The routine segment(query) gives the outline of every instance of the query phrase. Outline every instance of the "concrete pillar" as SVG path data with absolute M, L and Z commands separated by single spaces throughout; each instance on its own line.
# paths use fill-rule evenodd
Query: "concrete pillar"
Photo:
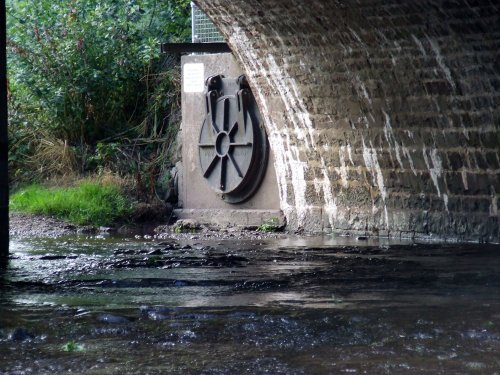
M 7 107 L 6 62 L 6 30 L 5 7 L 5 1 L 0 1 L 0 265 L 3 263 L 1 259 L 8 257 L 9 243 L 9 231 L 8 198 L 8 144 L 7 121 Z

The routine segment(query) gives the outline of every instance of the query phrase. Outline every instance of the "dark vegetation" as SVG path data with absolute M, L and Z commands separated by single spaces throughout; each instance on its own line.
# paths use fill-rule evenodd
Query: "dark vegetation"
M 104 176 L 111 177 L 119 188 L 136 201 L 151 202 L 164 198 L 170 178 L 170 171 L 175 161 L 176 146 L 175 142 L 180 120 L 180 73 L 178 56 L 160 56 L 159 44 L 166 41 L 177 42 L 189 40 L 190 34 L 190 8 L 188 0 L 41 0 L 37 1 L 7 0 L 7 22 L 9 133 L 9 166 L 11 187 L 14 192 L 31 184 L 58 185 L 81 185 L 82 178 L 99 181 Z

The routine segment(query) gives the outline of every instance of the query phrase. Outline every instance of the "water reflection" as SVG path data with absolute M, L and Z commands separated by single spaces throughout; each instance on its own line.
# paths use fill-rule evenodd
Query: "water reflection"
M 390 241 L 361 241 L 321 237 L 250 241 L 151 240 L 139 241 L 129 238 L 70 237 L 61 239 L 14 239 L 11 245 L 12 258 L 8 268 L 0 277 L 0 367 L 5 373 L 160 373 L 184 374 L 189 373 L 225 374 L 240 373 L 308 374 L 337 373 L 494 373 L 500 366 L 500 250 L 499 246 L 446 244 L 416 244 Z M 61 348 L 69 342 L 75 342 L 85 349 L 80 352 L 67 353 Z

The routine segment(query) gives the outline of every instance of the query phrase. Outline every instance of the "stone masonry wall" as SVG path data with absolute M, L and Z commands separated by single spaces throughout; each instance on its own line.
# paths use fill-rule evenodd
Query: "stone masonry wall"
M 328 0 L 200 0 L 196 2 L 219 27 L 247 75 L 259 104 L 274 152 L 281 204 L 290 228 L 327 231 L 359 231 L 384 235 L 418 237 L 432 236 L 499 241 L 500 177 L 500 4 L 493 0 L 360 0 L 356 1 Z

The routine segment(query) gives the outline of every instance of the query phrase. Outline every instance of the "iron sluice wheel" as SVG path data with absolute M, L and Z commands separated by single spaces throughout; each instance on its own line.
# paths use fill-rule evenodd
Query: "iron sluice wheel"
M 230 203 L 240 203 L 250 198 L 257 190 L 265 174 L 268 158 L 268 145 L 266 133 L 260 122 L 255 101 L 243 75 L 236 79 L 226 79 L 221 76 L 214 76 L 207 79 L 206 110 L 206 116 L 201 128 L 198 145 L 200 164 L 203 175 L 212 189 L 221 194 L 221 198 Z

